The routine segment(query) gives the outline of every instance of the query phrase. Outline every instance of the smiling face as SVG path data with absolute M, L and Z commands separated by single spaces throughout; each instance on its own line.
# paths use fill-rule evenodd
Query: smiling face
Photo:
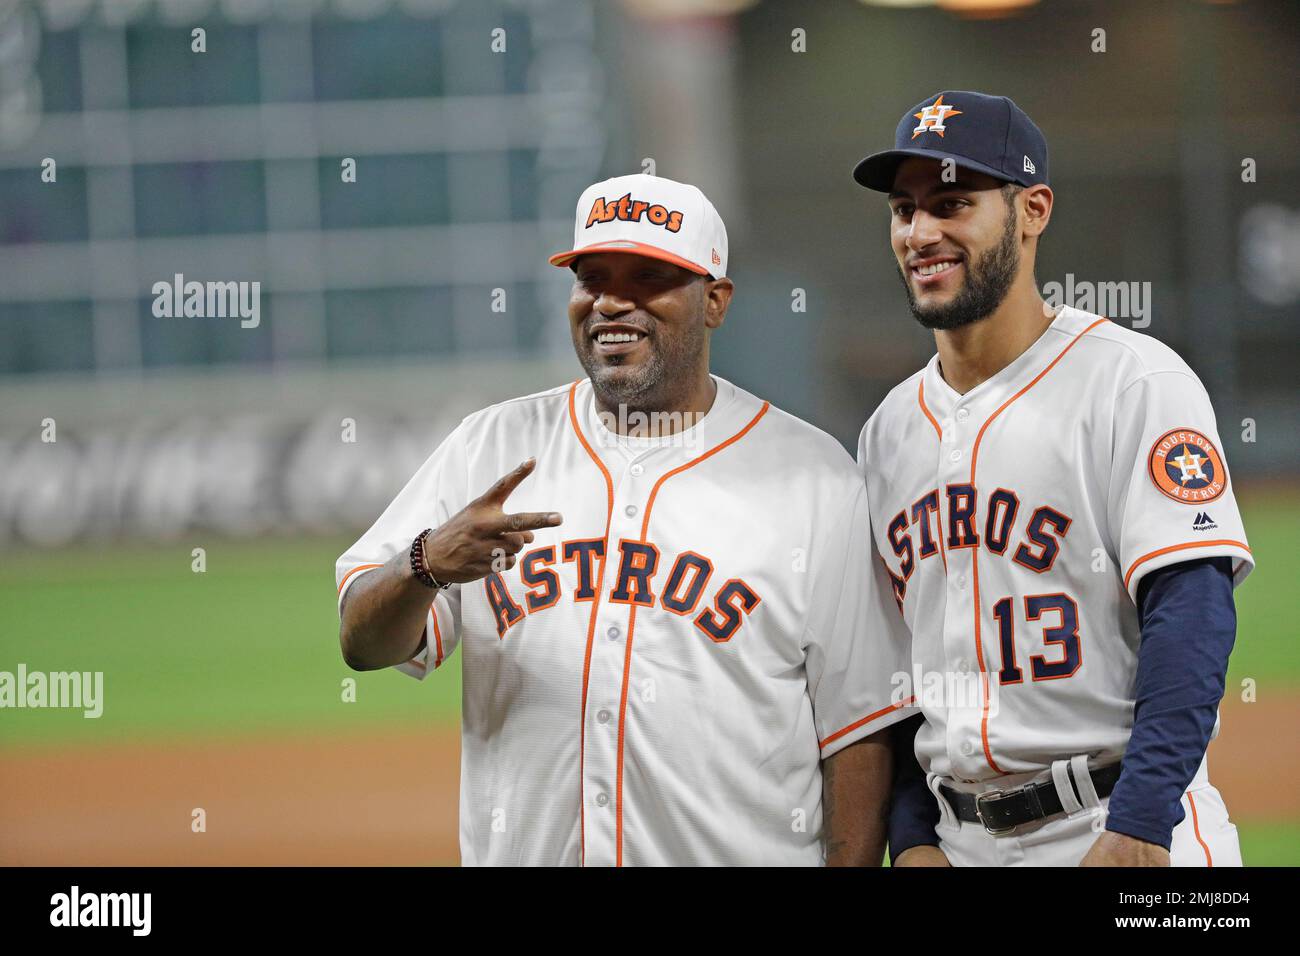
M 728 279 L 712 280 L 665 261 L 630 253 L 598 253 L 580 256 L 574 263 L 574 280 L 568 310 L 576 354 L 603 404 L 610 409 L 623 404 L 632 410 L 665 410 L 691 393 L 708 374 L 708 331 L 721 324 L 726 302 L 718 308 L 718 287 L 731 288 Z
M 979 173 L 958 169 L 955 182 L 943 182 L 940 161 L 913 156 L 899 165 L 889 200 L 891 211 L 891 241 L 913 316 L 926 328 L 950 330 L 975 322 L 993 313 L 1006 297 L 1021 268 L 1019 216 L 1014 188 L 992 177 Z

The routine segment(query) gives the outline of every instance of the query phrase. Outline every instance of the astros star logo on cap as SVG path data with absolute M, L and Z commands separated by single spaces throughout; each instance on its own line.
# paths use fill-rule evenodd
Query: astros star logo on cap
M 962 111 L 958 110 L 953 106 L 943 103 L 942 93 L 936 99 L 934 103 L 913 114 L 919 121 L 912 134 L 913 140 L 922 133 L 928 131 L 937 132 L 940 137 L 944 137 L 945 125 L 945 120 L 951 116 L 961 115 Z

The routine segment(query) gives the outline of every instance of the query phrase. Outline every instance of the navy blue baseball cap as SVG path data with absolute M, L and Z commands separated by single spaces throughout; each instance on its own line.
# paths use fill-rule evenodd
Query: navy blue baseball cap
M 984 173 L 1000 180 L 1027 186 L 1048 183 L 1048 158 L 1046 141 L 1041 131 L 1010 98 L 967 91 L 944 91 L 917 104 L 903 116 L 896 129 L 894 148 L 867 156 L 857 164 L 852 175 L 861 186 L 884 192 L 891 191 L 897 167 L 904 159 L 914 156 L 954 160 L 959 167 Z

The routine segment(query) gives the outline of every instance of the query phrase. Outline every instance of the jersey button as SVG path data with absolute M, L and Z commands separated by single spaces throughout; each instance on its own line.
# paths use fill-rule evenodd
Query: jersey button
M 963 755 L 968 756 L 974 753 L 974 745 L 968 740 L 961 742 L 960 751 Z
M 954 450 L 949 454 L 950 461 L 955 462 L 953 463 L 960 461 L 962 457 L 962 452 L 959 450 Z
M 957 662 L 956 668 L 959 673 L 965 674 L 970 671 L 970 666 L 969 661 L 962 659 Z
M 610 718 L 610 713 L 607 709 L 600 709 L 597 713 L 596 717 L 598 722 L 603 724 L 608 722 Z
M 638 510 L 635 505 L 628 505 L 625 509 L 625 514 L 629 517 L 635 516 Z
M 642 475 L 644 471 L 644 466 L 638 463 L 631 465 L 629 471 L 633 476 L 638 477 Z
M 956 419 L 960 422 L 964 422 L 969 419 L 970 411 L 966 408 L 961 408 L 956 413 Z
M 596 796 L 595 801 L 597 805 L 603 807 L 607 805 L 609 801 L 608 795 L 601 793 Z
M 612 640 L 617 640 L 620 635 L 620 629 L 616 626 L 612 626 L 608 628 L 607 633 L 608 637 Z

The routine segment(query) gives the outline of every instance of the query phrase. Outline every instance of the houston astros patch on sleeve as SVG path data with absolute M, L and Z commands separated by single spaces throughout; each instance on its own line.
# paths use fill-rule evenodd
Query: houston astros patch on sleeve
M 1214 500 L 1222 494 L 1227 484 L 1227 473 L 1222 457 L 1212 441 L 1198 431 L 1180 427 L 1165 433 L 1154 444 L 1149 455 L 1149 473 L 1157 488 L 1169 498 L 1188 504 L 1200 504 Z

